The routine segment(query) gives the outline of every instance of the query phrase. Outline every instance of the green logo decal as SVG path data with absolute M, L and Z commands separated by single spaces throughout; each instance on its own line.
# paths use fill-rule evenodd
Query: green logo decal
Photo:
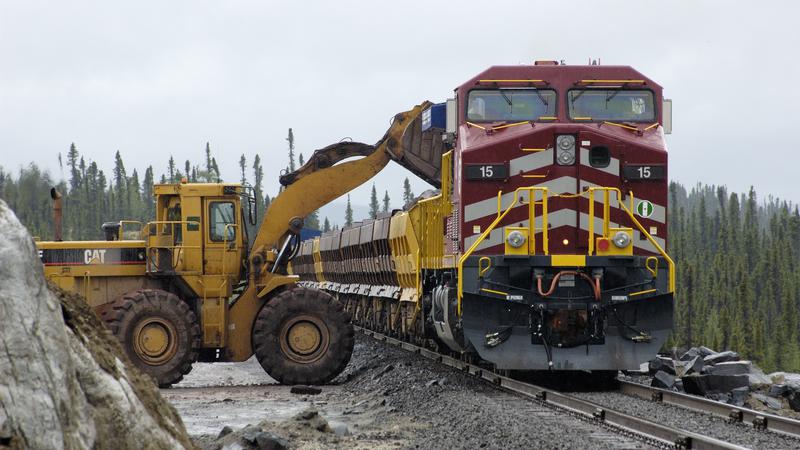
M 636 211 L 639 216 L 643 218 L 647 218 L 651 217 L 654 211 L 654 206 L 650 201 L 642 200 L 637 203 Z

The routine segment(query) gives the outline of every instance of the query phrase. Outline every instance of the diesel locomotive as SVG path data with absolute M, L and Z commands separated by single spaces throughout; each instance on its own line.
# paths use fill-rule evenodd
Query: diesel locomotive
M 671 101 L 664 99 L 661 86 L 629 66 L 565 65 L 554 62 L 538 62 L 532 65 L 493 66 L 456 87 L 454 98 L 426 109 L 419 125 L 441 164 L 434 180 L 425 178 L 440 189 L 427 192 L 403 209 L 301 242 L 291 267 L 303 285 L 323 290 L 340 299 L 355 324 L 490 364 L 498 370 L 517 371 L 559 370 L 607 373 L 636 368 L 660 349 L 671 330 L 673 319 L 674 263 L 666 251 L 667 230 L 668 159 L 665 135 L 671 128 Z

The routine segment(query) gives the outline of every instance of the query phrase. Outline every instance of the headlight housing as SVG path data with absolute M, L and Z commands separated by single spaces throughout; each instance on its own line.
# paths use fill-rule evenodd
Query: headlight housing
M 523 246 L 526 242 L 526 238 L 524 234 L 519 231 L 515 230 L 510 232 L 507 236 L 507 241 L 510 246 L 514 248 L 519 248 Z
M 576 143 L 575 136 L 571 135 L 560 135 L 556 137 L 556 160 L 559 165 L 574 165 L 576 158 L 576 148 L 575 150 Z
M 612 241 L 616 247 L 620 248 L 624 248 L 631 244 L 631 236 L 625 231 L 618 231 L 613 235 Z

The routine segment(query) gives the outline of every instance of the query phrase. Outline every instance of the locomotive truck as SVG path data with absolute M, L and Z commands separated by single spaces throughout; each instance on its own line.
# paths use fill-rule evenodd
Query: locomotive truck
M 329 381 L 344 369 L 353 351 L 353 326 L 341 303 L 323 291 L 295 286 L 299 277 L 287 273 L 287 264 L 297 251 L 304 217 L 325 204 L 365 182 L 393 159 L 434 180 L 438 164 L 429 164 L 430 133 L 421 133 L 420 114 L 429 104 L 425 103 L 395 116 L 390 129 L 376 145 L 344 141 L 317 151 L 303 167 L 281 178 L 285 186 L 266 212 L 263 223 L 252 237 L 248 235 L 247 225 L 255 225 L 257 214 L 251 188 L 236 183 L 179 183 L 154 185 L 156 219 L 147 223 L 124 221 L 104 223 L 105 241 L 37 241 L 46 278 L 65 290 L 82 294 L 119 340 L 130 360 L 164 387 L 180 381 L 196 361 L 245 361 L 254 354 L 268 374 L 282 383 L 320 384 Z M 52 190 L 57 227 L 56 236 L 60 236 L 60 194 Z
M 423 111 L 423 132 L 439 131 L 431 148 L 441 156 L 440 176 L 431 183 L 438 188 L 402 209 L 372 220 L 366 220 L 302 243 L 291 269 L 301 277 L 300 284 L 330 293 L 342 302 L 356 324 L 369 329 L 436 346 L 442 350 L 489 363 L 499 370 L 593 372 L 598 378 L 615 376 L 618 369 L 633 369 L 659 351 L 672 328 L 675 265 L 665 250 L 667 235 L 667 150 L 664 135 L 671 127 L 671 101 L 663 99 L 662 87 L 629 66 L 563 65 L 550 61 L 531 65 L 493 66 L 456 87 L 454 98 Z

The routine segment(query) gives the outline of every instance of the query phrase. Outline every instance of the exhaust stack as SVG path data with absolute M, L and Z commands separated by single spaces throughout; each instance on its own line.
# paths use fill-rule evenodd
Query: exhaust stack
M 54 241 L 63 241 L 62 232 L 62 208 L 61 201 L 62 195 L 53 187 L 50 191 L 50 195 L 53 200 L 54 233 Z

